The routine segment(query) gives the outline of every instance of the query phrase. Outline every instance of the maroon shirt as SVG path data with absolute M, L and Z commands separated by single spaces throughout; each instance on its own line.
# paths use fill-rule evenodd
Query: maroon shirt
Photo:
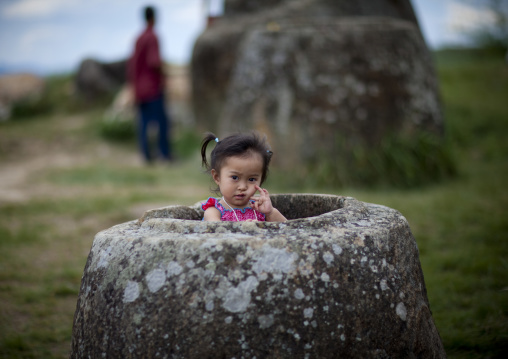
M 164 78 L 162 70 L 162 62 L 160 57 L 158 41 L 156 35 L 153 30 L 153 26 L 148 26 L 136 41 L 135 50 L 129 62 L 129 79 L 134 88 L 135 98 L 137 103 L 147 102 L 156 98 L 163 92 L 164 84 Z

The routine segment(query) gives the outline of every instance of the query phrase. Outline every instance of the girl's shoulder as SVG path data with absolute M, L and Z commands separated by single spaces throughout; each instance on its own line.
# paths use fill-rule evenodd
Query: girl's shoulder
M 222 213 L 223 213 L 225 209 L 220 203 L 220 199 L 209 197 L 201 206 L 204 211 L 205 211 L 209 208 L 215 208 L 221 212 Z

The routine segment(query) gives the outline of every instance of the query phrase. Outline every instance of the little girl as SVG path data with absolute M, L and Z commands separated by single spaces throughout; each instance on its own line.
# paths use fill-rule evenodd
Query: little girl
M 265 140 L 254 134 L 235 134 L 220 140 L 212 133 L 208 133 L 202 142 L 201 153 L 203 166 L 209 171 L 214 181 L 218 186 L 217 190 L 222 194 L 222 198 L 209 198 L 202 206 L 205 221 L 260 221 L 283 222 L 287 219 L 276 209 L 272 205 L 268 191 L 260 187 L 266 178 L 272 153 Z M 211 153 L 209 165 L 206 158 L 206 150 L 209 143 L 215 141 L 216 145 Z M 254 194 L 259 191 L 260 195 L 254 198 Z

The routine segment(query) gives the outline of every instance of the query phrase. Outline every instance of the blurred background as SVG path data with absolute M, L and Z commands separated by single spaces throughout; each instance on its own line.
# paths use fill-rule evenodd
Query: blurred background
M 149 2 L 134 0 L 102 2 L 98 0 L 83 1 L 79 0 L 50 0 L 43 2 L 35 0 L 3 0 L 0 4 L 0 43 L 2 50 L 0 54 L 0 73 L 27 72 L 43 75 L 58 74 L 75 71 L 84 58 L 95 58 L 101 61 L 109 62 L 127 58 L 131 54 L 135 37 L 145 26 L 140 9 L 147 4 L 152 4 L 158 9 L 158 20 L 157 29 L 160 39 L 163 56 L 168 63 L 184 65 L 190 61 L 194 42 L 207 25 L 209 17 L 222 16 L 224 9 L 223 0 L 172 0 L 166 1 L 156 0 Z M 477 0 L 411 0 L 427 42 L 432 49 L 438 49 L 443 47 L 474 44 L 474 39 L 470 37 L 476 31 L 490 29 L 496 25 L 498 8 L 506 11 L 505 1 Z
M 1 0 L 0 5 L 0 358 L 65 358 L 69 355 L 73 317 L 82 273 L 95 233 L 114 225 L 139 218 L 145 210 L 175 204 L 191 205 L 210 196 L 211 180 L 200 168 L 199 146 L 204 130 L 222 131 L 212 116 L 203 116 L 195 95 L 203 75 L 197 75 L 196 58 L 207 63 L 196 55 L 231 15 L 221 0 L 150 1 L 157 8 L 157 29 L 167 74 L 167 104 L 173 120 L 171 138 L 177 158 L 176 163 L 145 166 L 138 151 L 135 129 L 136 115 L 125 82 L 125 62 L 133 51 L 135 38 L 144 29 L 143 1 L 53 0 Z M 423 59 L 432 80 L 435 76 L 439 129 L 434 137 L 392 138 L 371 148 L 340 146 L 333 149 L 350 150 L 348 161 L 334 160 L 325 166 L 284 168 L 285 157 L 275 161 L 265 186 L 273 193 L 324 193 L 351 196 L 363 201 L 385 205 L 399 210 L 408 220 L 420 250 L 420 257 L 434 318 L 449 358 L 500 358 L 508 355 L 508 227 L 507 214 L 508 146 L 505 139 L 508 128 L 508 0 L 410 0 L 429 55 Z M 280 33 L 281 23 L 269 22 L 266 31 Z M 269 136 L 273 146 L 282 146 L 275 131 Z M 231 7 L 247 2 L 228 0 Z M 220 70 L 225 63 L 219 62 L 212 67 Z

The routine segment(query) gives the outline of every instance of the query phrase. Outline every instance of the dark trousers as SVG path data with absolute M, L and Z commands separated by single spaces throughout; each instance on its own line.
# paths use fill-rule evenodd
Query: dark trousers
M 141 103 L 139 105 L 138 140 L 141 152 L 145 160 L 148 162 L 152 161 L 154 157 L 150 150 L 150 145 L 148 137 L 148 130 L 151 124 L 157 125 L 158 135 L 158 140 L 157 142 L 159 155 L 165 160 L 171 160 L 172 156 L 171 147 L 169 139 L 171 118 L 166 114 L 163 95 L 160 96 L 152 101 Z

